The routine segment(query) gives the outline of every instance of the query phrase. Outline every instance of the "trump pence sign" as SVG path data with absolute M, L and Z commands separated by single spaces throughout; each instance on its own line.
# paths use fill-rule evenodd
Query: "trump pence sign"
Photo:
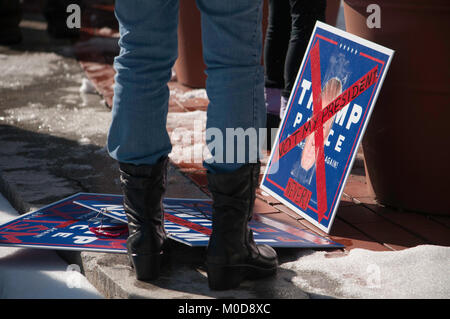
M 317 21 L 289 100 L 285 115 L 282 122 L 260 187 L 321 229 L 328 233 L 331 227 L 345 183 L 350 171 L 359 145 L 394 52 L 389 49 Z

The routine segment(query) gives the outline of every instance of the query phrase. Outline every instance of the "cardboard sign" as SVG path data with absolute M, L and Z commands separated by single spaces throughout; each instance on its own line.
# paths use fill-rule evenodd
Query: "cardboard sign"
M 0 226 L 0 245 L 9 246 L 69 250 L 106 252 L 119 253 L 126 253 L 126 245 L 127 233 L 117 237 L 99 236 L 89 230 L 92 227 L 123 227 L 123 223 L 117 221 L 107 216 L 103 216 L 99 213 L 73 203 L 74 200 L 88 200 L 94 197 L 89 194 L 84 194 L 80 193 L 72 196 L 42 208 L 34 212 L 28 213 Z M 108 196 L 103 198 L 107 200 Z
M 110 229 L 127 229 L 126 218 L 123 210 L 122 201 L 123 197 L 119 195 L 79 193 L 30 213 L 21 216 L 0 226 L 0 246 L 11 246 L 37 248 L 118 253 L 126 253 L 126 241 L 128 234 L 106 231 Z M 211 219 L 212 215 L 211 200 L 180 199 L 166 198 L 164 202 L 165 216 L 165 228 L 169 238 L 183 243 L 190 246 L 206 247 L 208 243 L 212 225 Z M 297 229 L 288 225 L 282 224 L 261 216 L 256 215 L 249 225 L 254 232 L 255 243 L 265 243 L 273 247 L 330 248 L 340 248 L 342 245 L 303 229 Z
M 328 233 L 332 225 L 346 180 L 349 174 L 361 140 L 385 76 L 393 55 L 394 51 L 317 21 L 289 100 L 287 109 L 282 122 L 261 184 L 261 188 L 318 227 Z
M 204 203 L 202 200 L 178 199 L 165 198 L 163 202 L 164 208 L 164 226 L 169 238 L 193 247 L 206 247 L 208 243 L 211 230 L 212 223 L 208 216 L 204 215 L 210 207 L 209 203 Z M 92 194 L 92 199 L 75 200 L 74 203 L 114 219 L 119 222 L 127 224 L 127 220 L 122 203 L 123 199 L 123 195 L 112 195 Z
M 201 199 L 164 198 L 163 202 L 165 214 L 165 228 L 168 235 L 171 239 L 178 241 L 190 246 L 207 246 L 212 229 L 212 201 Z M 303 229 L 297 229 L 288 225 L 282 224 L 255 214 L 254 218 L 249 222 L 249 226 L 253 231 L 255 241 L 258 245 L 264 243 L 274 247 L 332 248 L 343 247 L 342 245 Z M 74 203 L 98 212 L 122 222 L 127 222 L 122 203 L 122 195 L 106 195 L 96 194 L 97 198 L 93 199 L 75 200 Z

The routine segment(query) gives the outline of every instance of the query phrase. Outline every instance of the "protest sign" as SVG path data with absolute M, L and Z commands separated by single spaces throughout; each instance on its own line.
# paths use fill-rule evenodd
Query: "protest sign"
M 393 54 L 392 50 L 317 21 L 289 100 L 285 115 L 281 123 L 261 185 L 262 189 L 315 225 L 326 232 L 330 231 L 345 183 L 349 174 L 360 143 L 374 106 Z
M 208 199 L 164 198 L 163 203 L 164 207 L 165 229 L 171 239 L 178 241 L 190 246 L 207 246 L 212 229 L 212 201 Z M 291 226 L 283 224 L 255 214 L 254 219 L 249 222 L 249 226 L 253 231 L 254 239 L 257 244 L 266 244 L 270 246 L 280 248 L 285 247 L 320 248 L 331 248 L 342 247 L 342 245 L 303 229 L 297 229 Z M 97 198 L 93 198 L 88 200 L 76 200 L 75 203 L 108 216 L 124 223 L 128 222 L 127 221 L 122 203 L 123 197 L 120 195 L 105 195 L 97 194 Z

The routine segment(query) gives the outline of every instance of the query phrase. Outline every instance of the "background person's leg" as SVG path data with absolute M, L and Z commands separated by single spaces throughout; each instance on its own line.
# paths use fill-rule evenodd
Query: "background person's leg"
M 280 117 L 283 118 L 292 89 L 295 83 L 296 77 L 310 38 L 313 29 L 316 21 L 317 20 L 325 21 L 325 16 L 326 0 L 316 0 L 312 1 L 308 0 L 289 0 L 291 11 L 291 22 L 292 24 L 289 45 L 286 57 L 285 65 L 284 78 L 285 85 L 281 94 Z
M 270 150 L 274 142 L 272 131 L 276 131 L 279 126 L 280 120 L 281 93 L 284 88 L 284 75 L 286 55 L 288 49 L 291 31 L 291 13 L 289 0 L 269 0 L 269 7 L 268 24 L 266 34 L 264 50 L 265 86 L 265 99 L 267 115 L 267 127 L 268 131 L 267 138 L 267 149 Z
M 22 13 L 21 4 L 19 0 L 0 0 L 0 45 L 8 45 L 17 44 L 22 41 L 22 35 L 21 30 L 19 26 L 22 18 Z
M 268 24 L 265 41 L 264 52 L 265 82 L 265 87 L 269 88 L 284 89 L 284 74 L 286 55 L 289 43 L 291 31 L 291 13 L 289 0 L 269 0 L 269 7 Z
M 81 10 L 83 10 L 83 1 L 79 0 L 47 0 L 44 9 L 44 15 L 48 23 L 47 28 L 48 33 L 53 37 L 58 38 L 75 38 L 80 36 L 80 29 L 76 28 L 69 28 L 67 24 L 67 19 L 73 13 L 70 11 L 68 12 L 67 10 L 70 5 L 77 5 L 81 7 Z
M 326 0 L 316 0 L 312 1 L 308 0 L 289 0 L 291 8 L 291 15 L 292 23 L 290 41 L 285 64 L 285 85 L 282 96 L 288 99 L 296 79 L 298 72 L 315 24 L 317 20 L 324 22 L 325 18 Z

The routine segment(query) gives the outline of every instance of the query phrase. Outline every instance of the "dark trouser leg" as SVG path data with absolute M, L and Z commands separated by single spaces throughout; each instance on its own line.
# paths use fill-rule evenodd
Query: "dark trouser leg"
M 316 0 L 312 1 L 308 0 L 289 0 L 291 8 L 292 27 L 288 50 L 287 50 L 284 74 L 284 78 L 285 86 L 282 92 L 283 97 L 289 98 L 292 89 L 304 55 L 312 32 L 315 24 L 316 20 L 325 21 L 326 0 Z
M 284 69 L 291 31 L 291 25 L 290 6 L 288 0 L 269 0 L 269 12 L 264 49 L 265 90 L 265 99 L 267 115 L 267 149 L 271 149 L 273 143 L 271 131 L 278 128 L 280 121 L 280 112 L 281 92 L 284 88 Z
M 0 45 L 7 45 L 16 44 L 22 41 L 22 36 L 21 31 L 19 26 L 22 16 L 22 12 L 20 2 L 19 0 L 0 0 Z
M 81 7 L 82 3 L 82 0 L 47 0 L 44 10 L 44 15 L 47 21 L 48 25 L 47 30 L 49 34 L 53 37 L 58 38 L 77 38 L 80 34 L 80 29 L 76 27 L 68 26 L 67 21 L 69 17 L 73 12 L 71 11 L 67 12 L 68 6 L 73 4 Z

